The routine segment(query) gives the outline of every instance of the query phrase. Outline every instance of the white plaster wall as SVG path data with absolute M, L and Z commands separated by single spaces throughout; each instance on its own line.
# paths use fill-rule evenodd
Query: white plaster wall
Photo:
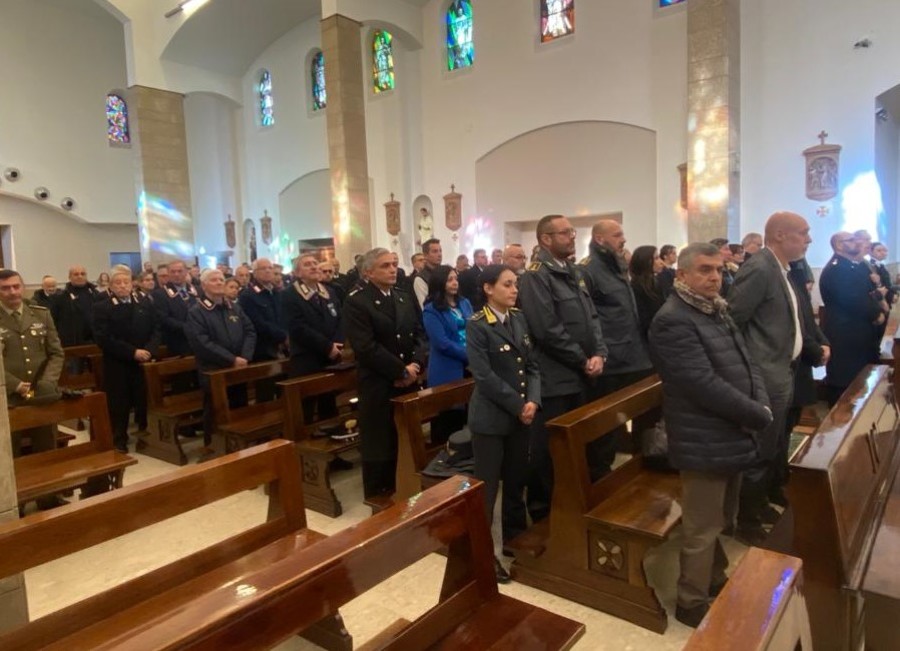
M 829 257 L 828 237 L 843 226 L 845 216 L 840 196 L 827 205 L 831 213 L 823 218 L 815 215 L 820 203 L 805 198 L 803 149 L 818 143 L 816 135 L 823 128 L 830 134 L 827 141 L 842 145 L 840 180 L 842 192 L 859 175 L 875 169 L 875 98 L 900 82 L 900 43 L 894 34 L 900 21 L 900 3 L 881 0 L 791 0 L 756 0 L 742 3 L 742 231 L 760 230 L 767 216 L 777 209 L 791 209 L 805 214 L 813 225 L 809 260 L 815 266 L 821 266 Z M 874 44 L 868 49 L 854 49 L 852 44 L 868 36 Z M 888 239 L 898 245 L 896 226 Z
M 303 176 L 288 186 L 279 196 L 279 210 L 282 232 L 287 233 L 295 244 L 299 240 L 308 239 L 333 238 L 333 230 L 331 213 L 332 207 L 330 173 L 329 169 L 322 169 Z
M 8 267 L 18 269 L 27 284 L 38 284 L 43 275 L 50 274 L 61 280 L 67 277 L 68 269 L 71 265 L 80 264 L 86 266 L 89 279 L 95 279 L 101 271 L 109 270 L 109 252 L 139 252 L 137 225 L 115 224 L 88 224 L 77 221 L 70 216 L 37 203 L 0 193 L 0 225 L 11 226 L 12 244 L 12 259 L 6 261 Z
M 308 93 L 305 87 L 309 80 L 308 55 L 312 49 L 321 47 L 319 19 L 305 21 L 272 44 L 250 67 L 242 80 L 243 100 L 242 173 L 244 185 L 243 204 L 244 217 L 255 220 L 259 233 L 259 219 L 266 209 L 273 220 L 273 233 L 280 234 L 279 196 L 286 187 L 300 177 L 313 171 L 328 167 L 328 156 L 325 114 L 321 111 L 313 114 L 308 111 Z M 265 68 L 272 74 L 275 124 L 267 129 L 259 126 L 255 89 L 259 72 Z M 270 252 L 259 240 L 259 256 L 266 255 Z
M 238 225 L 242 220 L 238 175 L 240 170 L 235 129 L 235 117 L 239 110 L 232 101 L 222 96 L 206 93 L 193 93 L 185 96 L 184 109 L 192 203 L 195 250 L 199 253 L 202 247 L 208 255 L 233 249 L 227 245 L 223 223 L 229 214 Z
M 41 2 L 30 0 L 4 0 L 0 22 L 0 76 L 0 167 L 15 166 L 22 170 L 22 179 L 16 183 L 3 182 L 3 192 L 31 197 L 35 187 L 46 186 L 51 192 L 50 201 L 57 206 L 65 195 L 77 200 L 77 215 L 92 223 L 136 223 L 132 154 L 130 149 L 109 147 L 106 135 L 105 98 L 109 90 L 126 88 L 125 45 L 122 25 L 112 17 L 84 0 Z

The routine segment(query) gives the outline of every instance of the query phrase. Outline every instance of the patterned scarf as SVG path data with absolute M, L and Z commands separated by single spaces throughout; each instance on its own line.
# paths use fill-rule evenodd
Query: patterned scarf
M 731 319 L 728 313 L 728 304 L 726 300 L 718 295 L 713 299 L 709 299 L 699 294 L 686 285 L 681 279 L 674 280 L 674 288 L 680 297 L 688 304 L 703 313 L 709 315 L 718 315 L 724 319 L 730 325 L 732 325 Z

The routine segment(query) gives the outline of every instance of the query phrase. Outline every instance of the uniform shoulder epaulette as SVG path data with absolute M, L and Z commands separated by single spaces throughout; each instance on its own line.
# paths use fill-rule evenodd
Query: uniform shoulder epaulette
M 509 310 L 511 312 L 520 312 L 522 311 L 518 308 L 514 307 L 510 307 Z
M 29 307 L 34 310 L 39 310 L 48 311 L 49 308 L 43 306 L 36 303 L 31 303 L 30 302 Z
M 530 264 L 527 269 L 529 271 L 538 271 L 543 265 L 544 264 L 540 261 L 535 261 Z
M 207 297 L 204 297 L 198 300 L 198 303 L 206 309 L 210 311 L 214 309 L 216 304 Z
M 586 266 L 590 261 L 590 256 L 586 256 L 577 263 L 579 265 Z
M 353 296 L 361 291 L 362 290 L 358 287 L 356 287 L 349 292 L 348 296 Z
M 485 315 L 483 311 L 478 311 L 473 314 L 470 318 L 472 319 L 470 320 L 476 321 L 481 320 L 485 318 Z

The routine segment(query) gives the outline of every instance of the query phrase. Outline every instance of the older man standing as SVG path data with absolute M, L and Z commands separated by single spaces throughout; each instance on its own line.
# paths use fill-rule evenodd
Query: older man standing
M 50 275 L 45 275 L 42 279 L 41 288 L 35 291 L 32 298 L 32 303 L 45 308 L 50 309 L 54 300 L 59 293 L 56 279 Z
M 476 249 L 473 253 L 473 265 L 469 268 L 459 273 L 458 277 L 459 285 L 459 294 L 469 300 L 472 305 L 474 311 L 479 311 L 484 305 L 482 289 L 479 282 L 480 277 L 484 269 L 488 263 L 488 258 L 485 249 Z
M 167 348 L 170 355 L 188 355 L 192 353 L 188 344 L 185 332 L 185 325 L 190 308 L 198 301 L 198 291 L 190 281 L 185 263 L 179 259 L 169 263 L 167 267 L 168 275 L 168 281 L 163 285 L 161 269 L 158 274 L 159 286 L 152 294 L 154 307 L 157 311 L 157 315 L 161 330 L 162 342 Z
M 50 310 L 63 346 L 72 346 L 93 342 L 93 337 L 91 322 L 91 316 L 94 303 L 100 295 L 95 286 L 88 281 L 86 268 L 77 264 L 69 268 L 68 281 L 62 292 L 56 295 L 51 305 Z
M 208 379 L 202 372 L 221 369 L 246 367 L 252 358 L 255 348 L 257 336 L 252 323 L 237 303 L 232 303 L 225 298 L 225 276 L 220 270 L 207 270 L 201 274 L 201 284 L 204 296 L 191 307 L 185 325 L 185 333 L 200 372 L 200 384 L 204 394 L 204 442 L 207 447 L 206 454 L 213 453 L 209 448 L 215 426 L 215 421 Z M 246 385 L 229 386 L 229 401 L 237 407 L 247 403 Z
M 503 251 L 502 263 L 510 267 L 517 276 L 521 275 L 525 272 L 528 258 L 521 244 L 513 243 L 506 246 Z
M 715 596 L 726 581 L 727 560 L 717 535 L 735 520 L 742 471 L 760 462 L 759 433 L 773 423 L 764 383 L 738 328 L 730 319 L 727 302 L 719 296 L 724 264 L 717 246 L 701 242 L 684 248 L 678 258 L 678 271 L 672 294 L 653 320 L 649 335 L 652 359 L 662 379 L 664 394 L 663 404 L 671 464 L 681 472 L 683 537 L 677 593 L 676 619 L 695 628 L 708 611 L 710 598 Z
M 288 349 L 288 333 L 281 323 L 281 302 L 274 284 L 275 269 L 272 261 L 267 258 L 257 258 L 253 263 L 253 276 L 239 294 L 238 301 L 243 311 L 253 324 L 257 337 L 252 362 L 270 361 L 277 359 Z M 276 399 L 276 378 L 269 378 L 256 382 L 256 397 L 258 402 L 266 402 Z
M 422 327 L 413 297 L 396 288 L 397 266 L 391 251 L 376 247 L 364 255 L 360 269 L 369 280 L 364 286 L 351 292 L 347 299 L 343 313 L 347 338 L 355 354 L 359 377 L 359 413 L 364 497 L 369 498 L 390 494 L 394 492 L 397 455 L 397 438 L 390 401 L 392 397 L 416 389 L 425 365 Z
M 765 228 L 765 247 L 752 256 L 738 271 L 728 297 L 732 318 L 742 332 L 753 359 L 759 366 L 771 404 L 773 423 L 760 438 L 762 457 L 760 463 L 744 473 L 736 536 L 748 544 L 759 545 L 767 535 L 762 527 L 769 501 L 786 505 L 780 486 L 788 473 L 787 462 L 789 435 L 785 433 L 785 421 L 793 390 L 793 366 L 802 351 L 803 338 L 798 299 L 788 276 L 790 262 L 802 259 L 811 241 L 809 224 L 801 215 L 788 212 L 777 212 L 768 218 Z

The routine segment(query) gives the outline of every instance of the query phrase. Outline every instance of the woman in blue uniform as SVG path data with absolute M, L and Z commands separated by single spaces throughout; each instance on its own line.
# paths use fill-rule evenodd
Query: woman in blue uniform
M 516 274 L 506 265 L 490 265 L 484 269 L 479 281 L 485 297 L 485 307 L 474 315 L 467 325 L 467 346 L 470 370 L 475 381 L 475 389 L 469 404 L 468 424 L 473 436 L 476 477 L 486 483 L 486 510 L 489 523 L 493 521 L 493 512 L 500 482 L 503 481 L 502 514 L 502 533 L 504 546 L 526 529 L 526 513 L 523 493 L 527 477 L 529 429 L 540 405 L 540 372 L 534 355 L 525 317 L 514 307 L 518 294 Z M 498 581 L 505 582 L 510 578 L 498 560 L 494 560 Z

